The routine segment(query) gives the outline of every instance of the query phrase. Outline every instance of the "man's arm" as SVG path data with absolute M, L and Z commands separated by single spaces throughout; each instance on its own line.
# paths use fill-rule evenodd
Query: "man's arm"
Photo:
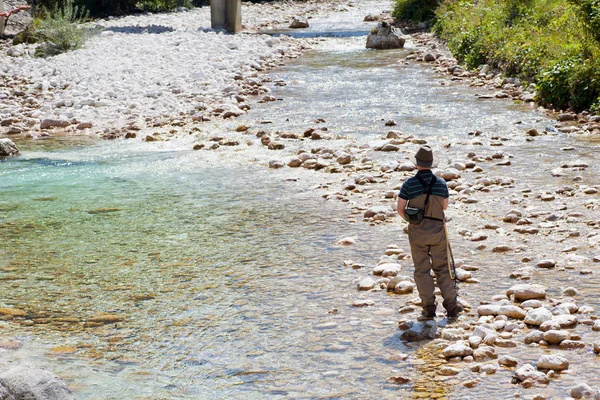
M 447 210 L 449 202 L 449 198 L 444 198 L 442 205 L 443 209 L 443 210 Z
M 404 210 L 405 210 L 407 204 L 407 200 L 398 197 L 397 206 L 397 210 L 398 214 L 402 217 L 403 221 L 405 218 L 405 214 Z

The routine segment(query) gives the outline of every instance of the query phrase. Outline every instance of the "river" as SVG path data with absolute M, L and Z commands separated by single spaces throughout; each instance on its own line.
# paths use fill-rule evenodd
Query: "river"
M 271 170 L 264 165 L 274 154 L 254 145 L 248 150 L 192 151 L 189 137 L 152 144 L 136 140 L 94 141 L 85 138 L 56 138 L 21 142 L 22 156 L 0 160 L 0 233 L 3 244 L 0 252 L 1 306 L 25 309 L 35 318 L 0 322 L 1 339 L 22 343 L 20 350 L 3 350 L 0 366 L 28 363 L 46 367 L 65 379 L 79 399 L 126 399 L 199 398 L 408 398 L 414 395 L 411 385 L 392 385 L 387 379 L 393 375 L 419 374 L 419 361 L 399 361 L 398 354 L 416 355 L 420 346 L 402 344 L 397 327 L 397 309 L 406 299 L 377 292 L 375 307 L 356 308 L 349 305 L 360 296 L 355 283 L 369 273 L 343 267 L 344 259 L 373 266 L 388 244 L 407 247 L 399 222 L 374 226 L 347 218 L 350 211 L 346 203 L 325 201 L 317 186 L 341 180 L 339 175 L 318 174 L 310 170 Z M 377 142 L 390 129 L 384 126 L 386 120 L 396 120 L 396 128 L 432 142 L 453 142 L 445 157 L 459 159 L 470 149 L 481 149 L 466 133 L 480 129 L 487 144 L 494 135 L 508 138 L 501 149 L 514 154 L 513 168 L 490 165 L 488 175 L 517 177 L 532 173 L 532 180 L 517 180 L 516 190 L 488 194 L 481 201 L 482 213 L 493 214 L 511 206 L 497 201 L 532 186 L 535 192 L 557 184 L 548 172 L 550 166 L 572 159 L 574 154 L 559 150 L 565 146 L 576 146 L 575 155 L 590 162 L 596 144 L 562 135 L 548 135 L 527 146 L 518 132 L 532 126 L 542 131 L 553 122 L 528 105 L 476 98 L 481 91 L 437 74 L 425 64 L 397 62 L 412 49 L 379 52 L 364 49 L 365 35 L 373 25 L 361 22 L 366 13 L 382 9 L 380 2 L 362 2 L 348 12 L 311 19 L 311 28 L 295 34 L 322 38 L 312 51 L 270 72 L 273 79 L 285 79 L 287 86 L 274 86 L 271 94 L 284 100 L 258 104 L 245 117 L 221 124 L 224 131 L 242 123 L 270 120 L 269 130 L 299 130 L 324 117 L 329 127 L 359 145 Z M 518 263 L 519 258 L 475 251 L 472 245 L 457 238 L 455 254 L 482 269 L 476 277 L 484 283 L 465 286 L 461 292 L 472 303 L 489 298 L 489 285 L 502 290 L 515 282 L 507 281 L 504 266 Z M 510 384 L 509 372 L 487 378 L 474 389 L 452 388 L 458 381 L 436 380 L 444 397 L 479 398 L 529 392 Z M 579 301 L 598 307 L 594 281 L 581 281 Z M 121 322 L 96 327 L 85 323 L 86 319 L 105 313 L 124 317 Z M 553 384 L 545 393 L 560 394 L 575 378 L 572 374 Z M 538 276 L 546 284 L 568 284 L 574 277 Z M 477 216 L 454 208 L 454 217 L 477 225 Z M 357 237 L 356 245 L 346 247 L 334 244 L 345 235 Z M 565 185 L 575 173 L 592 178 L 598 167 L 565 175 Z M 588 356 L 582 353 L 575 356 L 584 366 L 572 368 L 583 375 Z M 548 254 L 565 244 L 547 244 Z M 537 349 L 523 357 L 534 359 Z

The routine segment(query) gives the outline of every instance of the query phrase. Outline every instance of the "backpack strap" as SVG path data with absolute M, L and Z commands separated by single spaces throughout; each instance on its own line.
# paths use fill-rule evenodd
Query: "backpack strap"
M 426 196 L 424 206 L 424 213 L 426 213 L 429 197 L 432 193 L 433 188 L 437 180 L 437 177 L 433 174 L 432 173 L 432 178 L 429 184 L 427 185 L 424 180 L 421 176 L 417 174 L 416 176 L 422 185 L 424 189 Z M 445 222 L 441 219 L 433 217 L 425 216 L 422 218 L 435 220 Z

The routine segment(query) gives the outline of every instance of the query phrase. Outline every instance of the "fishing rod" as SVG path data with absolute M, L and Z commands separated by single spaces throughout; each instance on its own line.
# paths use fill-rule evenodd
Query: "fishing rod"
M 448 269 L 450 277 L 454 281 L 454 285 L 457 296 L 458 296 L 458 280 L 456 274 L 456 268 L 452 250 L 449 238 L 446 224 L 444 224 L 444 228 L 446 237 L 447 247 L 447 253 Z

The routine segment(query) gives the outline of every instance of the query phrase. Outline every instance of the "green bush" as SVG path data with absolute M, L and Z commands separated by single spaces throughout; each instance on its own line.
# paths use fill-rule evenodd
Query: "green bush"
M 436 11 L 436 22 L 433 29 L 445 42 L 458 60 L 471 69 L 485 63 L 502 70 L 506 75 L 517 76 L 523 80 L 537 83 L 539 100 L 543 103 L 562 108 L 586 109 L 598 104 L 600 64 L 600 45 L 595 35 L 599 33 L 591 28 L 593 18 L 588 16 L 584 18 L 581 6 L 572 3 L 588 2 L 599 6 L 600 0 L 479 0 L 475 2 L 466 0 L 444 1 Z
M 184 7 L 189 8 L 193 7 L 192 0 L 142 0 L 136 3 L 136 5 L 140 10 L 151 12 L 167 12 L 172 11 L 180 7 Z
M 41 46 L 37 48 L 36 55 L 40 57 L 46 57 L 56 55 L 74 49 L 80 48 L 89 37 L 91 33 L 89 30 L 81 27 L 81 23 L 86 19 L 88 15 L 87 11 L 81 9 L 69 0 L 62 6 L 55 5 L 52 9 L 43 9 L 44 19 L 36 19 L 35 24 L 37 35 L 43 42 Z
M 422 22 L 430 20 L 435 17 L 435 11 L 440 4 L 440 0 L 395 0 L 395 3 L 392 16 L 400 20 L 416 22 Z

